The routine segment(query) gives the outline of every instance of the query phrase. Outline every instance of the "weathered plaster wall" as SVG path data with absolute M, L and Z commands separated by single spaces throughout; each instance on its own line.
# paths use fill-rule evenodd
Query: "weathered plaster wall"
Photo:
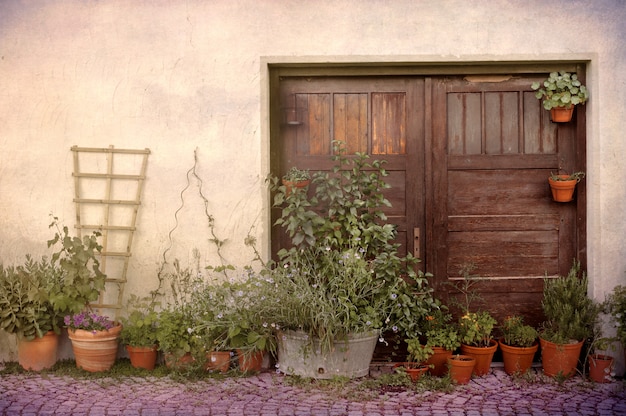
M 263 182 L 268 167 L 267 62 L 383 62 L 387 61 L 448 62 L 565 59 L 589 59 L 588 84 L 592 95 L 586 109 L 588 120 L 588 257 L 591 295 L 599 299 L 616 284 L 626 282 L 626 218 L 621 207 L 626 201 L 626 187 L 613 185 L 608 179 L 626 175 L 626 146 L 623 134 L 626 81 L 622 71 L 626 64 L 626 4 L 620 0 L 485 1 L 473 0 L 323 0 L 307 2 L 298 0 L 118 1 L 57 0 L 0 2 L 0 187 L 0 258 L 5 264 L 21 261 L 25 253 L 45 254 L 50 212 L 72 227 L 74 218 L 71 146 L 148 148 L 152 151 L 130 267 L 128 292 L 146 292 L 156 286 L 156 271 L 165 249 L 173 247 L 167 254 L 188 263 L 193 246 L 199 248 L 207 264 L 215 262 L 215 251 L 210 242 L 204 208 L 194 181 L 184 194 L 185 203 L 170 242 L 167 235 L 175 226 L 174 215 L 197 149 L 197 168 L 219 238 L 228 239 L 223 251 L 227 262 L 248 264 L 253 254 L 242 242 L 249 232 L 257 238 L 261 252 L 267 254 L 267 203 Z M 12 338 L 0 336 L 0 360 L 15 358 Z

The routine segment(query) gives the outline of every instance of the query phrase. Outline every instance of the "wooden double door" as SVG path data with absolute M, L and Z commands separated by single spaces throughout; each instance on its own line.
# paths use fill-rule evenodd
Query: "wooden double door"
M 462 268 L 472 267 L 471 275 L 479 278 L 474 288 L 484 303 L 474 306 L 488 309 L 499 319 L 514 313 L 524 315 L 529 323 L 536 324 L 542 320 L 541 303 L 544 277 L 567 273 L 575 257 L 584 262 L 584 182 L 579 184 L 575 201 L 565 204 L 552 201 L 547 181 L 550 172 L 584 170 L 584 109 L 579 109 L 575 121 L 565 124 L 553 124 L 530 88 L 531 82 L 545 79 L 546 73 L 526 73 L 513 75 L 461 75 L 275 76 L 272 100 L 272 170 L 280 175 L 293 166 L 314 171 L 331 169 L 332 140 L 344 140 L 348 154 L 366 151 L 372 158 L 386 160 L 387 181 L 391 186 L 386 195 L 392 206 L 387 212 L 389 222 L 397 226 L 398 239 L 404 252 L 410 252 L 421 259 L 420 268 L 433 274 L 431 281 L 438 297 L 447 302 L 459 293 L 449 283 L 460 282 Z M 279 229 L 273 228 L 273 253 L 284 244 Z

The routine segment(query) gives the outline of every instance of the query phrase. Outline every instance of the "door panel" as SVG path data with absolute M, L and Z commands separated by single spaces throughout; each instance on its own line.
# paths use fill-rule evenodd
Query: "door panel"
M 423 218 L 424 156 L 424 80 L 416 78 L 361 77 L 317 77 L 313 78 L 287 77 L 280 80 L 280 101 L 286 115 L 279 132 L 280 140 L 275 153 L 280 154 L 277 175 L 281 175 L 293 166 L 314 170 L 329 170 L 332 166 L 330 159 L 333 139 L 344 141 L 348 155 L 358 152 L 368 153 L 372 159 L 386 160 L 385 168 L 389 175 L 385 180 L 392 186 L 384 192 L 392 206 L 385 210 L 389 223 L 396 224 L 401 255 L 414 249 L 413 229 L 424 222 L 415 219 Z M 273 253 L 288 244 L 287 237 L 276 226 L 273 230 Z M 280 212 L 274 209 L 273 220 L 277 218 Z
M 433 246 L 439 246 L 433 268 L 441 288 L 447 287 L 450 301 L 460 293 L 444 282 L 459 284 L 462 279 L 461 270 L 469 266 L 474 267 L 470 275 L 481 278 L 475 288 L 484 302 L 473 306 L 486 308 L 500 320 L 511 313 L 523 314 L 529 323 L 537 325 L 542 319 L 541 303 L 544 275 L 566 274 L 576 253 L 576 204 L 560 204 L 552 202 L 547 182 L 549 174 L 562 168 L 570 171 L 577 160 L 571 126 L 561 127 L 549 120 L 549 115 L 528 89 L 535 77 L 522 77 L 496 83 L 471 82 L 459 77 L 437 79 L 433 98 L 435 113 L 441 117 L 434 121 L 434 136 L 448 145 L 434 145 L 434 158 L 442 162 L 433 166 L 435 209 L 440 209 L 434 228 Z

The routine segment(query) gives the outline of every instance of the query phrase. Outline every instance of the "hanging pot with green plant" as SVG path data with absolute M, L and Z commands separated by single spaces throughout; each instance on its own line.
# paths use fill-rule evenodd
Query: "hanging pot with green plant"
M 551 118 L 553 122 L 568 122 L 571 120 L 575 106 L 579 104 L 584 104 L 588 98 L 588 90 L 578 79 L 577 74 L 573 74 L 566 72 L 552 72 L 547 79 L 541 83 L 535 82 L 530 86 L 535 92 L 536 99 L 543 99 L 542 103 L 544 108 L 551 112 Z

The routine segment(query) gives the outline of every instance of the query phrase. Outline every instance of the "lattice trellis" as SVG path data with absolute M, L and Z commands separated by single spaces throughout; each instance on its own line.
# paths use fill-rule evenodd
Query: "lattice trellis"
M 115 149 L 113 145 L 106 148 L 84 148 L 73 146 L 75 195 L 74 200 L 76 211 L 76 228 L 81 239 L 83 234 L 98 231 L 102 233 L 100 242 L 103 247 L 100 257 L 100 268 L 107 276 L 104 290 L 100 294 L 98 301 L 90 306 L 97 309 L 112 309 L 117 319 L 121 311 L 125 284 L 127 283 L 127 274 L 138 211 L 141 204 L 141 196 L 146 175 L 147 161 L 151 150 Z

